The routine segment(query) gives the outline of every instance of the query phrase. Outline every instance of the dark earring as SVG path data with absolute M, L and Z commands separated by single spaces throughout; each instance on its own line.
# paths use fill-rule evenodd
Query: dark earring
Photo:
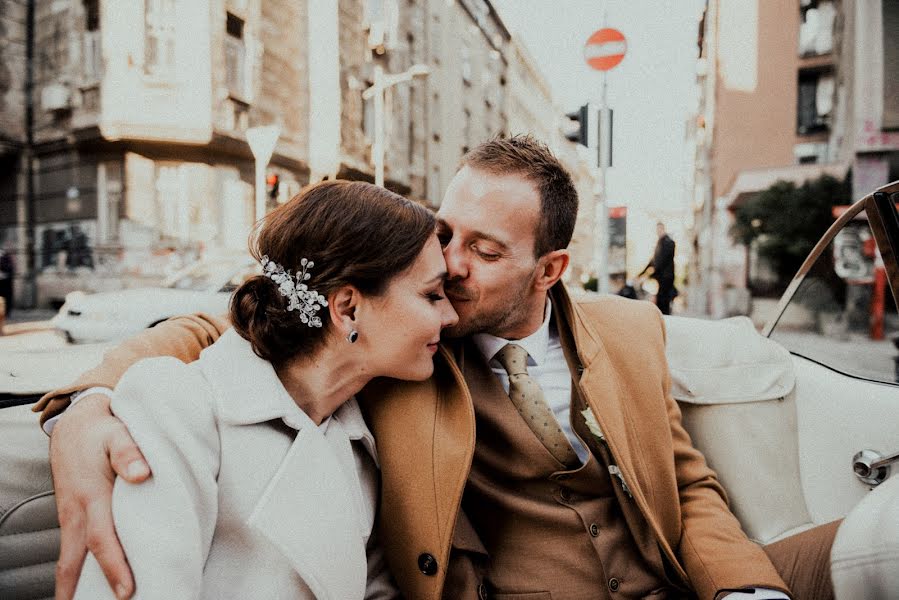
M 355 343 L 358 339 L 358 333 L 356 330 L 352 330 L 348 335 L 346 338 L 349 343 Z

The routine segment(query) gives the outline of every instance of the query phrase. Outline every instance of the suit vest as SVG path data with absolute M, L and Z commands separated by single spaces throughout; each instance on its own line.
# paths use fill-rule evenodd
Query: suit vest
M 454 538 L 454 557 L 451 561 L 443 598 L 477 597 L 482 598 L 544 600 L 549 599 L 646 598 L 659 599 L 680 597 L 681 592 L 669 583 L 660 551 L 644 519 L 618 478 L 610 476 L 610 454 L 602 441 L 588 430 L 580 413 L 586 406 L 573 386 L 571 415 L 574 430 L 592 452 L 585 464 L 571 468 L 558 462 L 546 449 L 523 420 L 475 344 L 465 342 L 460 362 L 475 405 L 477 440 L 473 462 L 462 504 L 463 511 Z M 483 575 L 482 583 L 470 574 L 472 561 Z M 566 357 L 575 369 L 577 362 L 567 343 Z

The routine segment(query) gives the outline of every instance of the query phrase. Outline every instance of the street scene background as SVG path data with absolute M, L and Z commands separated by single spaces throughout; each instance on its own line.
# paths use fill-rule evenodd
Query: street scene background
M 814 244 L 848 205 L 899 176 L 899 5 L 888 0 L 690 1 L 482 0 L 170 0 L 0 0 L 0 289 L 6 334 L 35 330 L 35 321 L 56 332 L 59 343 L 113 340 L 179 313 L 224 309 L 228 294 L 253 267 L 246 262 L 247 237 L 255 220 L 311 183 L 332 177 L 375 181 L 436 210 L 462 155 L 486 138 L 528 133 L 546 142 L 572 174 L 581 203 L 566 283 L 573 291 L 619 293 L 653 301 L 660 286 L 641 272 L 653 258 L 659 223 L 676 246 L 673 314 L 717 318 L 746 314 L 759 327 L 775 316 L 778 299 Z M 836 339 L 850 348 L 867 347 L 891 365 L 899 323 L 880 257 L 864 218 L 857 218 L 822 255 L 820 272 L 792 302 L 778 324 L 783 335 Z M 601 29 L 615 30 L 621 39 L 592 38 Z M 604 71 L 588 62 L 618 56 Z

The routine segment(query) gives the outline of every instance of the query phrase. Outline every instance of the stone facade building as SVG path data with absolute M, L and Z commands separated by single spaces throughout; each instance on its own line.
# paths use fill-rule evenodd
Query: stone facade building
M 256 217 L 254 193 L 254 158 L 247 141 L 247 129 L 276 124 L 280 133 L 266 172 L 266 207 L 286 201 L 305 184 L 329 177 L 374 180 L 375 103 L 362 95 L 373 83 L 377 66 L 389 75 L 402 74 L 414 66 L 427 73 L 384 90 L 384 157 L 386 186 L 437 208 L 463 153 L 483 139 L 523 129 L 510 126 L 510 35 L 489 0 L 0 0 L 0 248 L 14 255 L 17 268 L 17 305 L 52 306 L 72 290 L 98 291 L 156 283 L 179 267 L 206 255 L 245 251 L 247 236 Z M 519 118 L 559 150 L 559 114 L 549 101 L 540 114 Z

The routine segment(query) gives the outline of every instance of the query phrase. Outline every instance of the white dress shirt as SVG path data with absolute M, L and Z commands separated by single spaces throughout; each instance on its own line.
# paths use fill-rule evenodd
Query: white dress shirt
M 572 386 L 571 373 L 564 355 L 557 329 L 551 321 L 552 309 L 551 303 L 547 300 L 543 323 L 534 333 L 520 340 L 509 340 L 483 333 L 474 335 L 473 340 L 508 393 L 509 387 L 508 373 L 494 357 L 508 343 L 513 343 L 524 348 L 528 353 L 528 374 L 537 381 L 543 392 L 545 400 L 582 463 L 586 462 L 590 453 L 572 429 L 570 415 Z

